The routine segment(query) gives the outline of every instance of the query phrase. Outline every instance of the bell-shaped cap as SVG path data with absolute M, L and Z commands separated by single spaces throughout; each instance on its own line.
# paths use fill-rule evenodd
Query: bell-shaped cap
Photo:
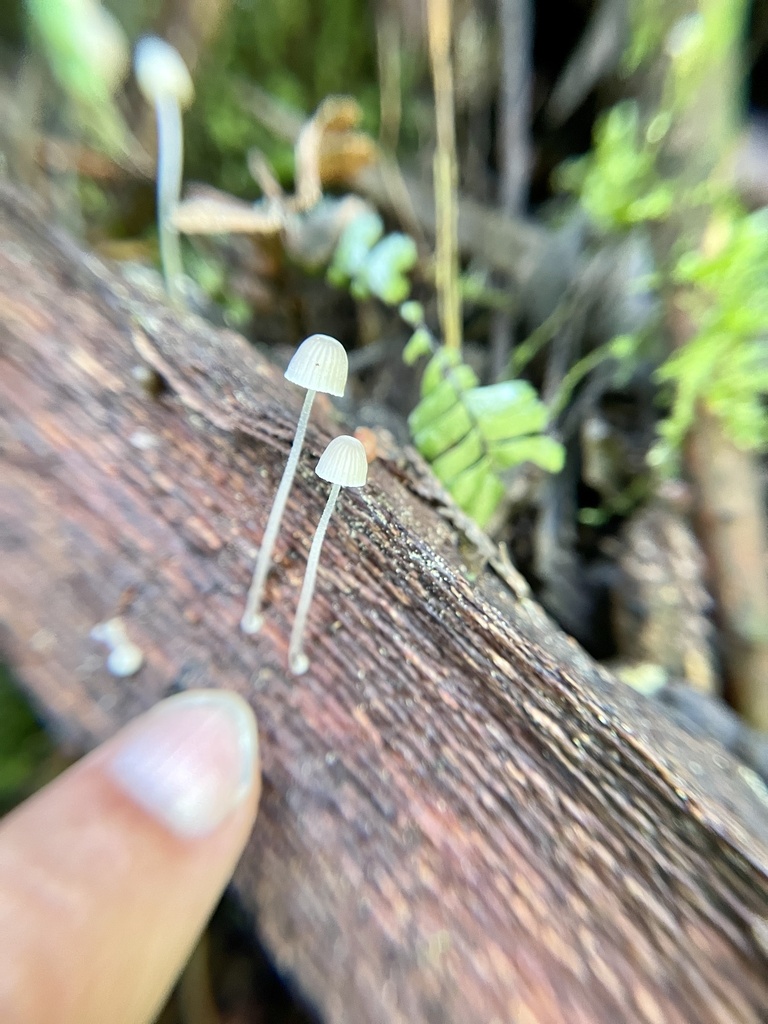
M 174 96 L 181 107 L 187 107 L 192 101 L 194 94 L 193 81 L 181 56 L 173 46 L 156 36 L 148 36 L 140 39 L 136 46 L 134 54 L 134 70 L 138 86 L 147 101 L 153 103 L 160 97 Z
M 286 379 L 308 390 L 319 391 L 340 397 L 344 394 L 348 372 L 348 360 L 346 351 L 341 343 L 333 337 L 322 334 L 314 334 L 303 341 L 294 354 L 284 374 Z
M 320 457 L 315 471 L 317 475 L 333 484 L 338 484 L 344 487 L 363 487 L 367 480 L 368 465 L 364 445 L 353 436 L 342 435 L 333 439 Z

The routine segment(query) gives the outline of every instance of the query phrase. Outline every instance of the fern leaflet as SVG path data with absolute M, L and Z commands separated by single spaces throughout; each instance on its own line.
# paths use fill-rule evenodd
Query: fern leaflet
M 420 401 L 409 417 L 409 425 L 414 442 L 459 505 L 481 525 L 486 525 L 502 498 L 505 490 L 501 473 L 528 460 L 549 472 L 558 472 L 564 464 L 563 445 L 543 433 L 550 414 L 530 384 L 522 380 L 512 380 L 482 387 L 472 368 L 462 362 L 460 353 L 441 347 L 432 356 L 422 376 Z M 423 335 L 405 358 L 413 361 L 423 344 Z

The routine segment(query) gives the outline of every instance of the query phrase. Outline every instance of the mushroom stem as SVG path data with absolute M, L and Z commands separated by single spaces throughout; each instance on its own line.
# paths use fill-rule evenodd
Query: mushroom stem
M 183 132 L 181 110 L 176 97 L 169 95 L 158 95 L 155 100 L 158 142 L 157 194 L 159 240 L 161 259 L 166 288 L 171 299 L 177 305 L 183 304 L 183 295 L 180 284 L 183 270 L 178 232 L 173 224 L 172 218 L 180 197 L 183 159 Z
M 295 676 L 303 674 L 309 669 L 309 660 L 303 651 L 303 639 L 308 612 L 312 601 L 320 555 L 328 524 L 336 503 L 340 490 L 341 484 L 333 484 L 324 510 L 317 527 L 309 553 L 304 579 L 289 643 L 289 663 L 291 671 Z
M 295 436 L 273 504 L 266 527 L 254 570 L 252 582 L 248 593 L 245 611 L 241 620 L 241 630 L 247 634 L 256 634 L 264 623 L 260 613 L 263 600 L 266 580 L 272 563 L 272 557 L 284 510 L 296 471 L 310 414 L 316 391 L 309 389 L 306 395 L 297 425 Z

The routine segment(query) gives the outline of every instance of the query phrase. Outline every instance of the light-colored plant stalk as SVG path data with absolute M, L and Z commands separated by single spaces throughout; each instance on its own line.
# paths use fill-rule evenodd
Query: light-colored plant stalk
M 436 216 L 435 276 L 442 333 L 446 348 L 457 351 L 461 350 L 462 336 L 461 300 L 458 277 L 458 254 L 457 169 L 453 75 L 450 52 L 452 0 L 427 0 L 429 50 L 436 110 L 436 148 L 433 162 Z
M 158 229 L 162 268 L 168 294 L 177 306 L 183 306 L 183 293 L 181 285 L 183 278 L 183 266 L 178 232 L 172 220 L 180 195 L 182 180 L 183 156 L 183 134 L 182 115 L 178 100 L 170 96 L 160 96 L 156 101 L 157 135 L 165 142 L 158 149 L 157 187 Z

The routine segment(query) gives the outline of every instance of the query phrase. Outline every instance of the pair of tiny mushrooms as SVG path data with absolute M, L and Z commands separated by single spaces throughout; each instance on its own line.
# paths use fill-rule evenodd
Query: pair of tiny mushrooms
M 307 390 L 292 445 L 267 523 L 258 556 L 240 628 L 247 634 L 257 633 L 263 621 L 261 613 L 266 583 L 281 522 L 298 463 L 314 398 L 318 391 L 341 397 L 345 389 L 348 373 L 348 361 L 346 351 L 339 341 L 327 335 L 315 334 L 303 341 L 294 354 L 285 372 L 286 379 Z M 289 643 L 289 667 L 296 676 L 305 673 L 310 665 L 303 648 L 304 632 L 314 590 L 321 550 L 328 525 L 342 487 L 362 487 L 366 484 L 368 464 L 364 445 L 355 437 L 343 435 L 333 439 L 322 454 L 315 469 L 316 475 L 331 484 L 330 492 L 310 548 L 305 574 Z
M 168 294 L 177 305 L 181 304 L 182 264 L 177 230 L 173 223 L 173 215 L 179 201 L 182 175 L 183 143 L 181 111 L 191 103 L 194 92 L 190 74 L 179 53 L 165 41 L 156 37 L 145 37 L 136 45 L 134 67 L 138 85 L 146 100 L 155 107 L 158 141 L 157 178 L 157 210 L 161 260 Z M 328 335 L 316 334 L 306 339 L 297 349 L 284 375 L 288 380 L 304 388 L 307 392 L 286 466 L 274 500 L 258 555 L 241 627 L 246 634 L 258 633 L 263 621 L 261 613 L 266 583 L 281 522 L 298 463 L 314 397 L 318 391 L 341 397 L 345 389 L 348 373 L 347 354 L 341 343 Z M 310 664 L 303 650 L 303 639 L 325 533 L 341 487 L 363 487 L 367 478 L 367 457 L 362 443 L 352 436 L 339 436 L 331 441 L 318 462 L 315 472 L 321 478 L 331 483 L 331 490 L 312 543 L 289 645 L 289 662 L 292 673 L 299 675 L 307 671 Z

